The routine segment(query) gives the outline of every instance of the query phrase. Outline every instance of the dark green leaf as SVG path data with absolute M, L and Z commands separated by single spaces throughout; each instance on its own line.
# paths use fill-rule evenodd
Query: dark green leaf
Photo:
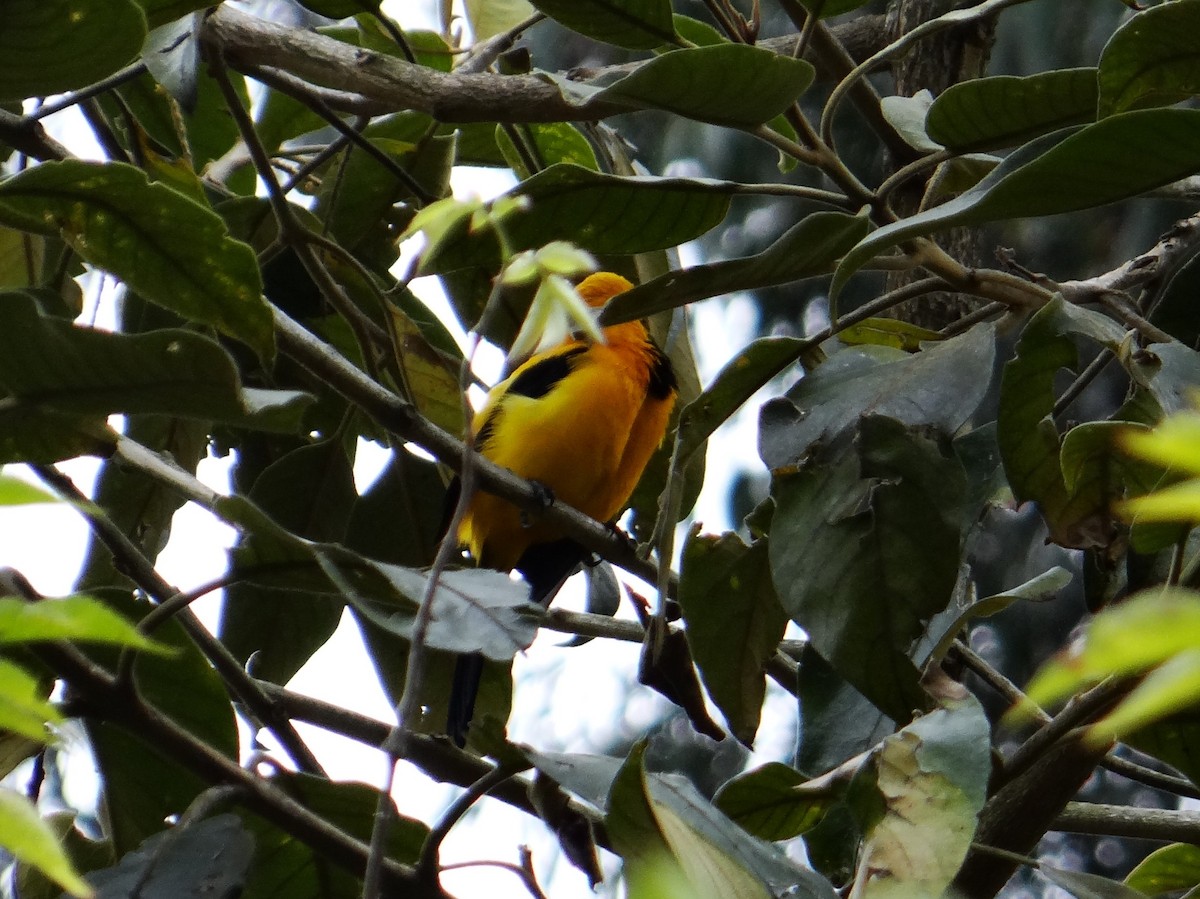
M 138 846 L 148 836 L 160 832 L 167 817 L 181 814 L 208 785 L 197 775 L 121 727 L 89 718 L 86 723 L 104 788 L 104 801 L 115 849 L 120 855 Z M 176 649 L 172 656 L 140 655 L 134 669 L 138 692 L 145 701 L 216 751 L 231 759 L 238 759 L 238 734 L 231 700 L 218 674 L 176 622 L 170 620 L 154 631 L 154 638 Z M 138 618 L 148 611 L 144 603 L 136 601 L 130 592 L 113 590 L 104 592 L 108 604 L 123 613 Z M 116 653 L 97 650 L 88 652 L 110 668 L 116 665 Z
M 420 119 L 402 114 L 381 119 L 364 128 L 364 135 L 408 177 L 404 179 L 360 148 L 350 148 L 348 160 L 339 155 L 337 165 L 341 166 L 334 177 L 324 178 L 314 212 L 327 222 L 328 231 L 348 248 L 354 248 L 369 238 L 391 241 L 387 228 L 393 205 L 414 195 L 412 184 L 418 185 L 430 196 L 440 196 L 446 191 L 455 142 L 452 137 L 429 136 L 428 130 L 413 131 Z
M 1132 746 L 1176 768 L 1194 783 L 1200 782 L 1200 716 L 1194 710 L 1174 715 L 1146 726 L 1127 740 Z
M 1058 129 L 1095 121 L 1098 92 L 1096 68 L 1054 70 L 1025 77 L 997 76 L 969 80 L 950 86 L 933 103 L 925 120 L 930 138 L 947 148 L 960 153 L 968 153 L 1014 146 Z
M 731 185 L 711 180 L 643 177 L 628 178 L 599 174 L 581 167 L 565 164 L 552 166 L 510 191 L 506 196 L 529 197 L 530 207 L 504 220 L 505 232 L 513 251 L 539 247 L 553 240 L 570 240 L 597 254 L 627 255 L 672 247 L 701 235 L 723 220 L 728 208 Z M 499 260 L 494 238 L 491 234 L 468 235 L 465 220 L 434 254 L 422 260 L 423 273 L 448 271 L 469 266 L 492 266 Z
M 698 121 L 733 127 L 754 127 L 768 122 L 791 106 L 812 81 L 814 70 L 807 62 L 748 45 L 726 43 L 718 45 L 671 51 L 649 61 L 614 82 L 581 82 L 557 75 L 542 75 L 557 85 L 565 98 L 581 107 L 602 103 L 619 103 L 634 109 L 659 109 Z
M 376 788 L 360 782 L 332 782 L 325 778 L 289 772 L 279 772 L 270 779 L 274 785 L 346 834 L 365 843 L 370 843 L 380 794 Z M 422 822 L 399 813 L 393 802 L 387 842 L 387 855 L 395 861 L 410 864 L 416 861 L 429 832 L 429 827 Z
M 694 528 L 684 545 L 678 599 L 683 609 L 688 642 L 708 692 L 739 740 L 749 747 L 758 728 L 765 692 L 765 666 L 781 640 L 788 620 L 772 585 L 765 540 L 746 546 L 734 532 L 717 537 L 702 535 Z
M 148 559 L 155 560 L 168 542 L 175 512 L 187 501 L 180 493 L 114 460 L 106 460 L 97 477 L 94 500 L 106 513 L 110 522 L 130 539 Z M 124 435 L 157 453 L 167 454 L 180 468 L 193 473 L 207 452 L 208 426 L 202 421 L 153 415 L 132 415 L 127 418 Z M 118 571 L 111 552 L 100 540 L 92 536 L 77 587 L 80 591 L 99 587 L 131 584 L 124 573 Z
M 355 503 L 346 535 L 346 545 L 353 550 L 386 562 L 418 568 L 431 564 L 439 541 L 444 518 L 445 484 L 437 465 L 402 449 L 395 449 L 389 464 L 371 486 Z
M 680 458 L 686 459 L 703 446 L 711 434 L 726 421 L 765 384 L 796 361 L 805 341 L 791 337 L 764 337 L 751 343 L 741 350 L 717 375 L 702 395 L 690 403 L 680 413 L 678 427 L 678 451 Z
M 146 19 L 138 5 L 130 0 L 5 0 L 3 8 L 3 27 L 0 31 L 0 100 L 17 100 L 60 93 L 83 87 L 104 78 L 134 60 L 146 36 Z
M 241 581 L 227 588 L 219 630 L 220 637 L 233 654 L 244 662 L 254 655 L 253 672 L 257 677 L 285 685 L 335 630 L 342 615 L 342 605 L 329 598 L 285 589 L 281 590 L 253 581 Z M 248 497 L 282 526 L 298 536 L 315 541 L 340 542 L 345 534 L 353 505 L 357 499 L 350 462 L 340 440 L 336 438 L 294 450 L 267 467 L 253 484 Z M 233 548 L 234 564 L 238 565 L 239 548 Z
M 531 0 L 537 9 L 571 29 L 594 39 L 630 49 L 654 49 L 664 44 L 672 44 L 677 42 L 669 0 Z
M 1018 501 L 1036 500 L 1050 529 L 1052 539 L 1066 546 L 1087 546 L 1096 535 L 1089 533 L 1089 522 L 1075 518 L 1068 507 L 1070 498 L 1060 461 L 1060 437 L 1051 413 L 1055 404 L 1054 379 L 1060 368 L 1074 369 L 1079 363 L 1073 335 L 1087 336 L 1114 350 L 1118 348 L 1126 333 L 1119 325 L 1104 316 L 1054 299 L 1030 319 L 1022 333 L 1015 357 L 1006 363 L 1002 377 L 997 424 L 998 445 L 1009 485 Z
M 1087 126 L 1067 136 L 1057 131 L 1017 150 L 974 187 L 950 201 L 876 230 L 844 257 L 835 274 L 831 290 L 836 297 L 852 274 L 883 251 L 907 240 L 958 225 L 969 225 L 1004 219 L 1047 215 L 1096 207 L 1138 195 L 1195 173 L 1200 167 L 1200 109 L 1151 109 L 1118 114 Z
M 798 463 L 819 443 L 833 442 L 866 415 L 883 415 L 913 426 L 932 426 L 949 435 L 957 431 L 977 408 L 989 387 L 995 349 L 993 329 L 978 326 L 951 340 L 931 344 L 916 355 L 881 347 L 861 347 L 837 353 L 794 386 L 787 395 L 764 404 L 760 414 L 759 452 L 764 462 L 773 469 Z M 978 372 L 979 376 L 968 379 L 960 377 L 962 371 Z
M 309 396 L 297 392 L 241 388 L 233 358 L 214 341 L 195 332 L 173 329 L 137 334 L 122 334 L 98 330 L 41 315 L 27 297 L 12 293 L 1 295 L 0 314 L 0 385 L 13 397 L 60 412 L 93 415 L 114 413 L 159 413 L 227 422 L 272 430 L 296 431 Z
M 788 840 L 804 833 L 822 819 L 831 799 L 808 796 L 796 790 L 806 779 L 799 771 L 778 762 L 770 762 L 763 766 L 738 776 L 724 785 L 714 798 L 714 804 L 725 814 L 754 836 L 771 841 Z
M 1195 39 L 1200 30 L 1200 6 L 1193 2 L 1163 3 L 1133 16 L 1112 35 L 1101 56 L 1099 67 L 1099 115 L 1104 117 L 1138 107 L 1173 104 L 1200 91 L 1200 50 Z
M 811 645 L 807 643 L 801 653 L 797 680 L 800 718 L 800 730 L 796 764 L 800 771 L 812 777 L 821 774 L 870 749 L 895 730 L 894 722 L 884 714 L 831 667 Z
M 536 171 L 530 169 L 526 160 L 528 154 L 537 165 L 537 170 L 555 164 L 566 163 L 597 171 L 599 167 L 592 146 L 575 125 L 569 122 L 535 123 L 508 127 L 497 125 L 495 131 L 495 140 L 508 164 L 521 180 L 528 180 Z M 521 142 L 525 152 L 519 151 L 514 137 Z
M 113 450 L 112 440 L 104 434 L 105 426 L 103 417 L 70 415 L 17 404 L 14 408 L 0 409 L 0 462 L 37 462 L 50 463 L 85 455 L 108 456 Z
M 838 672 L 894 720 L 905 720 L 927 702 L 918 684 L 918 671 L 907 655 L 930 617 L 947 607 L 957 578 L 964 480 L 960 464 L 935 440 L 907 429 L 897 421 L 875 415 L 862 419 L 854 453 L 839 453 L 836 461 L 810 465 L 778 479 L 770 538 L 771 567 L 784 609 L 809 635 L 814 647 Z
M 270 309 L 262 299 L 262 287 L 256 259 L 250 247 L 229 237 L 222 220 L 211 210 L 160 184 L 151 184 L 140 170 L 120 163 L 97 164 L 72 160 L 63 162 L 44 163 L 0 183 L 0 219 L 13 226 L 38 233 L 61 234 L 85 260 L 116 275 L 139 294 L 191 320 L 212 325 L 248 344 L 266 358 L 274 354 L 274 336 Z
M 187 899 L 240 894 L 254 853 L 254 841 L 235 814 L 222 814 L 156 834 L 144 841 L 138 849 L 127 854 L 112 868 L 90 872 L 86 879 L 95 888 L 100 899 L 136 895 L 148 897 L 167 896 Z
M 828 273 L 836 261 L 866 235 L 869 224 L 865 217 L 836 212 L 819 212 L 807 216 L 783 234 L 767 249 L 754 256 L 697 265 L 668 273 L 636 287 L 610 302 L 603 316 L 605 322 L 615 322 L 645 316 L 707 298 L 738 291 L 775 286 Z

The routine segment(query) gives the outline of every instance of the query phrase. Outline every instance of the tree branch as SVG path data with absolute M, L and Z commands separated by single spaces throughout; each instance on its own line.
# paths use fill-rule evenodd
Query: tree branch
M 315 33 L 287 27 L 256 18 L 225 3 L 206 19 L 201 40 L 222 54 L 231 66 L 247 73 L 265 67 L 282 69 L 333 92 L 321 95 L 332 107 L 368 114 L 405 109 L 425 113 L 443 122 L 513 122 L 597 121 L 632 109 L 607 100 L 578 106 L 567 101 L 552 83 L 536 75 L 497 75 L 486 73 L 440 72 Z M 867 16 L 832 30 L 856 58 L 865 54 L 882 35 L 882 16 Z M 794 34 L 762 41 L 757 45 L 788 56 L 797 41 Z M 641 63 L 576 72 L 584 78 L 635 70 Z

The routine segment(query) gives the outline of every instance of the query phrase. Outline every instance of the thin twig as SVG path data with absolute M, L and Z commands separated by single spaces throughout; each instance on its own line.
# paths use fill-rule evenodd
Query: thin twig
M 232 691 L 275 737 L 297 767 L 311 773 L 322 773 L 322 767 L 286 718 L 282 716 L 237 660 L 200 622 L 188 608 L 182 608 L 175 616 L 189 637 L 209 660 Z M 112 521 L 102 510 L 88 499 L 67 476 L 49 465 L 32 465 L 31 470 L 50 487 L 73 503 L 84 515 L 95 537 L 107 548 L 119 565 L 147 596 L 159 604 L 181 593 L 162 578 L 142 552 Z M 118 440 L 118 453 L 135 442 L 123 437 Z M 155 455 L 142 448 L 146 454 Z
M 139 77 L 147 71 L 145 63 L 140 61 L 123 68 L 101 80 L 50 102 L 45 103 L 27 117 L 28 120 L 37 121 L 76 105 L 122 85 Z
M 422 847 L 421 854 L 416 866 L 419 874 L 431 879 L 436 876 L 438 869 L 438 855 L 442 843 L 453 827 L 470 809 L 473 804 L 502 783 L 528 769 L 529 765 L 511 765 L 502 763 L 486 773 L 457 797 L 430 832 Z

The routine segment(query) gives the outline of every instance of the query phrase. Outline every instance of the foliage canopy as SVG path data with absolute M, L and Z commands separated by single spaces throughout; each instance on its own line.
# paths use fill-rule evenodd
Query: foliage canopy
M 0 475 L 0 503 L 71 502 L 94 534 L 74 596 L 41 598 L 14 566 L 0 572 L 0 772 L 36 772 L 0 791 L 0 845 L 15 858 L 18 896 L 239 894 L 246 897 L 444 896 L 439 850 L 447 831 L 486 794 L 542 820 L 583 883 L 621 872 L 633 896 L 995 896 L 1047 833 L 1065 831 L 1170 841 L 1140 864 L 1025 865 L 1074 895 L 1149 895 L 1200 886 L 1193 829 L 1170 809 L 1200 794 L 1200 563 L 1197 434 L 1200 147 L 1200 0 L 1173 0 L 1135 11 L 1117 3 L 924 0 L 676 3 L 654 0 L 467 0 L 465 21 L 420 31 L 366 0 L 302 0 L 291 25 L 192 0 L 7 0 L 0 46 L 0 463 L 26 463 L 49 491 Z M 414 276 L 436 277 L 460 326 L 505 349 L 514 342 L 541 283 L 578 268 L 582 250 L 639 285 L 604 310 L 604 323 L 647 317 L 679 375 L 683 398 L 668 439 L 633 497 L 629 526 L 641 549 L 463 448 L 465 350 L 409 285 Z M 643 645 L 638 679 L 676 704 L 698 734 L 568 753 L 507 740 L 512 660 L 544 628 Z M 550 518 L 597 556 L 586 614 L 531 607 L 521 582 L 464 566 L 440 538 L 446 479 L 464 467 L 485 488 Z M 372 786 L 332 781 L 293 725 L 300 720 L 341 732 L 465 790 L 446 814 L 429 821 Z M 400 725 L 366 719 L 289 692 L 285 686 L 347 615 L 357 624 Z M 746 449 L 734 532 L 681 531 L 705 478 L 705 448 L 753 400 L 758 404 L 757 459 Z M 224 577 L 194 594 L 179 592 L 154 567 L 185 502 L 237 530 Z M 86 838 L 44 795 L 58 729 L 82 721 L 102 779 L 103 818 Z M 727 343 L 721 334 L 688 332 L 688 310 L 734 293 L 754 298 L 763 331 L 703 380 L 691 346 Z M 457 652 L 488 657 L 484 691 L 466 752 L 440 737 Z M 464 165 L 510 171 L 514 186 L 492 201 L 449 199 L 451 172 Z M 1071 15 L 1093 21 L 1091 40 L 1061 41 L 1033 67 L 1021 55 L 1039 28 L 1071 28 Z M 796 755 L 740 771 L 757 736 L 799 727 Z M 660 586 L 661 598 L 621 617 L 612 565 Z M 120 297 L 111 331 L 80 315 L 100 272 Z M 91 501 L 53 464 L 87 454 L 105 460 Z M 390 450 L 384 473 L 360 494 L 353 466 L 367 441 Z M 195 477 L 206 453 L 231 456 L 232 492 L 221 496 Z M 67 114 L 100 150 L 84 160 L 43 127 Z M 187 606 L 215 588 L 225 591 L 219 631 L 211 635 Z M 1102 808 L 1075 800 L 1097 769 L 1119 800 Z M 1143 786 L 1167 814 L 1150 820 L 1116 781 Z M 571 297 L 553 285 L 533 304 L 539 325 Z M 771 720 L 768 680 L 794 699 L 788 721 Z M 526 854 L 510 868 L 534 896 L 541 876 Z M 700 259 L 682 268 L 673 249 L 692 241 Z M 254 755 L 260 733 L 277 747 L 271 764 Z M 1082 616 L 1093 616 L 1074 650 L 1063 649 Z

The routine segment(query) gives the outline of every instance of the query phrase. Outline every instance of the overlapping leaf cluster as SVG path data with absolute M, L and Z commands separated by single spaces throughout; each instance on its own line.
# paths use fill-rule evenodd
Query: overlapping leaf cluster
M 67 718 L 82 719 L 102 780 L 104 818 L 89 838 L 12 790 L 0 791 L 0 844 L 17 859 L 20 896 L 216 892 L 254 897 L 441 895 L 439 843 L 466 805 L 428 822 L 364 784 L 331 782 L 293 727 L 306 718 L 401 755 L 436 779 L 474 787 L 541 819 L 591 884 L 605 874 L 597 847 L 620 857 L 632 896 L 994 895 L 1099 764 L 1184 796 L 1197 796 L 1197 571 L 1190 391 L 1200 386 L 1195 303 L 1200 223 L 1187 180 L 1200 176 L 1200 0 L 1175 0 L 1127 15 L 1092 66 L 973 78 L 934 96 L 884 97 L 875 74 L 939 37 L 1010 21 L 1014 0 L 986 0 L 893 36 L 858 2 L 707 3 L 703 22 L 664 0 L 473 0 L 465 5 L 478 44 L 467 54 L 449 43 L 456 28 L 404 31 L 373 3 L 304 2 L 327 20 L 314 34 L 190 0 L 8 0 L 0 37 L 0 463 L 24 463 L 93 526 L 75 597 L 43 599 L 13 570 L 0 571 L 0 774 L 39 759 Z M 556 510 L 569 534 L 670 594 L 636 621 L 615 620 L 598 587 L 589 615 L 562 616 L 529 606 L 523 586 L 499 573 L 436 564 L 449 470 L 463 466 L 464 351 L 406 281 L 414 273 L 438 277 L 461 327 L 505 347 L 518 332 L 537 285 L 499 277 L 503 267 L 558 240 L 570 242 L 640 284 L 604 311 L 606 323 L 646 316 L 677 370 L 682 398 L 668 439 L 634 496 L 631 522 L 642 556 L 596 523 Z M 702 732 L 747 745 L 799 722 L 797 753 L 729 779 L 713 797 L 652 763 L 662 743 L 584 755 L 509 743 L 510 663 L 545 623 L 600 640 L 645 637 L 639 679 L 679 705 Z M 1127 202 L 1166 202 L 1177 229 L 1112 271 L 1029 272 L 1020 223 Z M 736 532 L 673 534 L 700 492 L 707 442 L 758 396 L 757 460 L 769 493 Z M 714 140 L 734 133 L 777 157 L 779 176 L 758 180 L 650 174 L 621 134 L 642 113 Z M 350 614 L 406 732 L 306 701 L 283 688 Z M 738 292 L 796 290 L 827 301 L 783 314 L 789 330 L 741 345 L 709 384 L 701 381 L 689 338 L 687 306 Z M 976 655 L 1031 603 L 1083 606 L 1102 611 L 1082 648 L 1046 670 L 1014 719 L 988 715 L 1022 698 L 997 653 Z M 224 576 L 196 595 L 179 592 L 153 568 L 186 501 L 237 531 Z M 694 239 L 734 233 L 746 209 L 769 201 L 788 213 L 767 247 L 679 269 L 669 251 Z M 473 650 L 489 660 L 468 753 L 439 738 L 455 656 Z M 538 70 L 538 28 L 626 51 L 626 62 L 563 72 Z M 1180 845 L 1150 857 L 1123 890 L 1196 889 L 1195 855 Z M 451 171 L 467 164 L 511 171 L 516 184 L 495 202 L 448 203 Z M 941 243 L 945 231 L 984 226 L 1017 244 L 1002 263 L 957 257 Z M 987 545 L 1033 554 L 1019 528 L 1058 548 L 1057 565 L 1007 564 L 999 584 L 984 571 Z M 916 327 L 895 309 L 934 292 L 958 297 L 938 328 Z M 237 715 L 277 746 L 282 766 L 243 767 Z M 91 502 L 51 466 L 85 454 L 104 459 Z M 41 127 L 65 109 L 99 150 L 79 159 Z M 218 495 L 195 477 L 208 451 L 232 457 L 232 495 Z M 384 473 L 360 492 L 353 470 L 367 440 L 390 450 Z M 220 631 L 209 635 L 186 607 L 198 594 L 224 589 Z M 112 328 L 80 312 L 100 278 L 120 296 Z M 1121 760 L 1120 739 L 1177 768 L 1168 776 Z M 533 502 L 535 490 L 480 467 L 482 486 Z M 1046 877 L 1082 896 L 1100 888 L 1084 874 L 1046 870 Z M 23 480 L 2 479 L 0 502 L 42 502 Z M 770 717 L 769 679 L 796 700 L 786 722 Z M 914 270 L 910 284 L 882 289 L 876 270 Z M 1169 416 L 1161 436 L 1155 452 L 1127 452 Z M 412 264 L 399 245 L 417 230 L 428 240 Z M 533 60 L 505 49 L 532 28 Z M 882 175 L 844 147 L 870 143 Z M 701 756 L 715 765 L 719 744 L 697 736 Z M 914 212 L 896 197 L 921 183 Z M 1061 715 L 1051 703 L 1090 690 Z

